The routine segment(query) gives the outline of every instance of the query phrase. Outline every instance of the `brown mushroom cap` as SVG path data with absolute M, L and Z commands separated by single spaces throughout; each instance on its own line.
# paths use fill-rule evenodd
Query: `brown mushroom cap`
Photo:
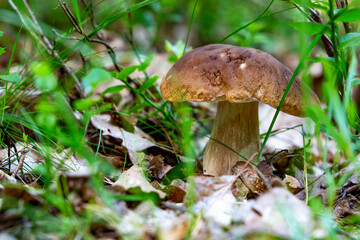
M 211 44 L 193 50 L 187 53 L 176 62 L 164 78 L 160 87 L 163 98 L 170 101 L 216 101 L 227 100 L 231 102 L 245 102 L 257 100 L 277 108 L 293 73 L 285 66 L 269 54 L 256 49 L 220 44 Z M 299 80 L 295 79 L 282 107 L 282 111 L 292 115 L 301 116 L 302 112 L 302 103 L 301 84 Z

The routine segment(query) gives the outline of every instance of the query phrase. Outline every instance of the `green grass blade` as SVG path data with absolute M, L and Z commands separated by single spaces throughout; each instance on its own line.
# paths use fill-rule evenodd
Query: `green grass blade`
M 286 88 L 279 105 L 275 113 L 268 130 L 258 155 L 257 161 L 259 160 L 263 150 L 270 135 L 273 127 L 278 116 L 281 110 L 281 108 L 290 89 L 297 75 L 305 62 L 307 57 L 317 43 L 321 38 L 322 34 L 318 34 L 313 40 L 303 56 L 302 57 L 289 82 Z

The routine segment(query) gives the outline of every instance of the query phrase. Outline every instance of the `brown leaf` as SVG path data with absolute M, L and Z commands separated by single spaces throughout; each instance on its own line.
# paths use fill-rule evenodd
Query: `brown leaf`
M 281 174 L 282 173 L 284 173 L 287 168 L 289 164 L 290 160 L 289 156 L 290 154 L 288 150 L 281 150 L 281 151 L 274 153 L 270 153 L 264 154 L 265 158 L 272 163 L 277 172 Z
M 94 238 L 98 240 L 115 240 L 120 239 L 119 233 L 116 230 L 116 229 L 108 224 L 91 223 L 90 230 Z
M 351 194 L 347 194 L 345 197 L 337 201 L 334 206 L 334 210 L 333 215 L 335 219 L 339 219 L 344 217 L 353 215 L 355 214 L 359 214 L 359 211 L 355 208 L 359 208 L 359 200 Z
M 24 185 L 14 184 L 8 183 L 7 185 L 6 183 L 2 192 L 2 195 L 4 198 L 3 202 L 2 207 L 4 207 L 6 203 L 13 204 L 16 202 L 18 203 L 19 201 L 20 200 L 25 203 L 37 206 L 42 204 L 43 200 L 38 194 L 36 194 L 35 190 L 29 187 L 23 186 Z
M 16 183 L 16 179 L 13 177 L 12 177 L 4 172 L 2 171 L 0 171 L 0 182 L 5 181 L 11 182 L 12 183 Z
M 66 192 L 67 191 L 73 194 L 69 194 L 69 201 L 70 201 L 75 212 L 80 212 L 86 209 L 89 202 L 91 202 L 95 203 L 97 198 L 97 197 L 94 191 L 89 185 L 90 174 L 85 174 L 87 173 L 82 174 L 76 173 L 68 173 L 68 174 L 60 176 L 60 178 L 64 178 L 65 181 L 60 181 L 62 189 L 68 189 L 62 191 Z M 66 180 L 66 186 L 62 185 Z
M 274 176 L 273 171 L 273 169 L 270 162 L 266 161 L 261 161 L 257 166 L 258 170 L 260 170 L 262 174 L 266 177 L 266 179 L 270 182 L 273 176 Z
M 305 188 L 302 187 L 302 184 L 295 178 L 289 175 L 286 175 L 282 182 L 284 182 L 283 183 L 291 193 L 296 194 Z
M 253 193 L 258 194 L 267 190 L 267 187 L 264 181 L 258 174 L 254 168 L 249 164 L 243 161 L 240 161 L 236 163 L 232 169 L 232 174 L 235 175 L 239 175 L 239 179 L 237 184 L 236 184 L 238 188 L 239 188 L 237 193 L 235 193 L 235 196 L 242 198 L 246 197 L 249 192 Z M 247 193 L 246 188 L 250 190 Z M 235 188 L 232 193 L 236 192 Z M 241 194 L 246 194 L 245 196 Z
M 166 201 L 168 201 L 178 203 L 182 203 L 184 200 L 186 193 L 184 190 L 176 186 L 170 185 L 168 186 L 167 186 L 162 190 L 167 194 Z
M 156 155 L 158 156 L 149 156 L 150 160 L 149 161 L 149 171 L 152 177 L 153 177 L 160 180 L 170 171 L 173 167 L 169 165 L 165 165 L 164 162 L 164 158 L 160 155 Z
M 137 162 L 136 157 L 136 151 L 142 151 L 148 148 L 156 145 L 156 144 L 144 138 L 143 138 L 136 134 L 128 132 L 127 131 L 112 124 L 110 122 L 111 119 L 109 115 L 104 114 L 100 116 L 96 115 L 91 118 L 91 122 L 97 129 L 101 129 L 104 135 L 109 135 L 115 138 L 122 140 L 122 145 L 126 147 L 128 151 L 130 158 L 134 165 Z

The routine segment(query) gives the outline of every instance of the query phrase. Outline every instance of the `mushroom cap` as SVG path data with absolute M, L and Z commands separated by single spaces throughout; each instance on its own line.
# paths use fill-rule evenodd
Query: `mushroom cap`
M 161 94 L 163 98 L 169 101 L 218 101 L 227 100 L 231 102 L 246 102 L 258 100 L 275 108 L 277 108 L 293 73 L 285 66 L 269 54 L 255 49 L 222 44 L 211 44 L 193 50 L 187 53 L 176 62 L 163 79 L 160 86 Z M 296 78 L 287 95 L 281 111 L 297 116 L 302 116 L 302 105 L 301 82 Z M 314 99 L 317 99 L 316 94 L 312 92 Z

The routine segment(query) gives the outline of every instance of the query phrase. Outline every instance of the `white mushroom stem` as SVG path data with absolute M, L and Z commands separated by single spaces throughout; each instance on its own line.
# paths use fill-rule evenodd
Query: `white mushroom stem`
M 240 154 L 246 158 L 250 158 L 255 153 L 259 151 L 259 132 L 258 109 L 258 102 L 256 101 L 241 103 L 233 103 L 226 101 L 222 101 L 218 103 L 216 116 L 210 139 L 205 151 L 203 165 L 204 173 L 216 176 L 226 175 L 231 173 L 231 169 L 238 160 L 245 160 L 236 153 Z

